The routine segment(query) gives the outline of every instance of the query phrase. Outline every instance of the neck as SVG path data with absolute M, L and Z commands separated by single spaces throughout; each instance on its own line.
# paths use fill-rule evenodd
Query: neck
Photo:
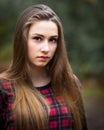
M 32 81 L 34 87 L 40 87 L 45 85 L 49 83 L 50 82 L 50 78 L 45 68 L 41 67 L 42 68 L 37 67 L 31 68 L 33 67 L 29 68 L 29 75 Z

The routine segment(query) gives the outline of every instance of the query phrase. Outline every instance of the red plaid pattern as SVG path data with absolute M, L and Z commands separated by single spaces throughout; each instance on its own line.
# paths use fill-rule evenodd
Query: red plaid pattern
M 11 109 L 12 111 L 12 109 L 14 98 L 13 88 L 10 82 L 5 80 L 0 80 L 0 129 L 3 130 L 15 130 L 13 122 L 14 122 L 14 120 L 13 115 Z
M 49 123 L 49 127 L 48 125 L 49 130 L 73 130 L 74 122 L 73 117 L 71 112 L 67 107 L 63 99 L 59 96 L 55 96 L 52 89 L 51 84 L 48 84 L 48 85 L 41 87 L 37 88 L 40 92 L 43 96 L 44 95 L 47 100 L 50 104 L 50 108 Z
M 49 84 L 47 85 L 36 89 L 41 92 L 40 93 L 45 96 L 45 97 L 48 101 L 50 103 L 50 107 L 49 124 L 48 129 L 51 130 L 71 130 L 73 129 L 73 125 L 74 123 L 72 114 L 65 104 L 63 100 L 60 96 L 55 97 L 55 96 L 52 89 L 51 84 Z M 14 100 L 14 91 L 13 86 L 9 81 L 5 80 L 0 80 L 0 124 L 1 130 L 15 130 L 14 124 L 14 120 L 12 112 L 12 108 Z

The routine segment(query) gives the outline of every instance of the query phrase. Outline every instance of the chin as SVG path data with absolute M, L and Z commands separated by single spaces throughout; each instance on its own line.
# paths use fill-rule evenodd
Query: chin
M 47 66 L 47 64 L 32 64 L 36 67 L 43 68 Z

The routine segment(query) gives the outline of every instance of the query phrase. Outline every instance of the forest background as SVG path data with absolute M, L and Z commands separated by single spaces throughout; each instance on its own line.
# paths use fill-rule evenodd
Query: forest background
M 66 44 L 69 60 L 70 63 L 74 72 L 81 81 L 83 86 L 82 92 L 83 100 L 84 98 L 85 109 L 87 120 L 89 130 L 93 130 L 97 129 L 102 130 L 104 129 L 104 78 L 104 0 L 0 0 L 0 71 L 3 71 L 10 64 L 12 57 L 12 50 L 13 38 L 15 27 L 18 17 L 23 10 L 29 6 L 35 4 L 44 4 L 48 5 L 57 13 L 61 20 L 63 25 L 65 37 Z

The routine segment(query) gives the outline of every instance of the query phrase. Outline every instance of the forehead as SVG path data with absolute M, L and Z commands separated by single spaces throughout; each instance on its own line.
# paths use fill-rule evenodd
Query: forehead
M 58 28 L 56 24 L 57 23 L 55 23 L 52 21 L 48 21 L 42 20 L 44 21 L 38 21 L 33 23 L 30 27 L 29 31 L 29 35 L 36 34 L 34 33 L 44 34 L 48 34 L 46 33 L 50 34 L 49 33 L 52 35 L 58 35 Z

